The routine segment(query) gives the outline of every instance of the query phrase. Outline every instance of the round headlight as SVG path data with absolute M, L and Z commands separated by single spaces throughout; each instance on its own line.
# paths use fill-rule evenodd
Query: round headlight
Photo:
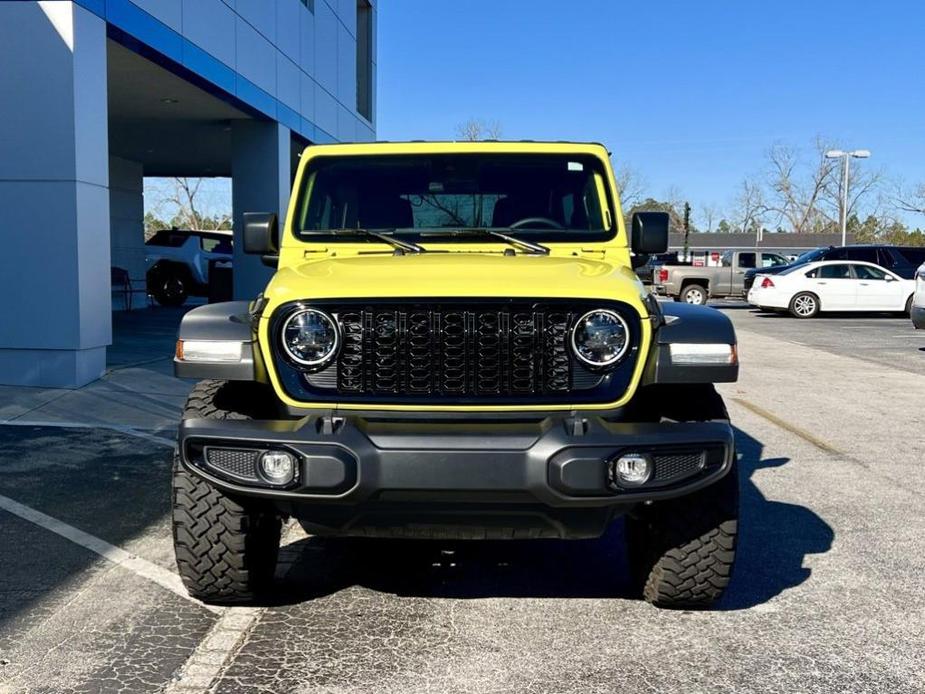
M 339 344 L 339 333 L 333 318 L 321 311 L 314 309 L 304 309 L 295 312 L 287 318 L 282 328 L 281 335 L 282 346 L 288 356 L 297 363 L 306 366 L 318 366 L 330 360 L 337 351 Z
M 629 346 L 629 328 L 624 319 L 617 312 L 601 309 L 588 312 L 578 319 L 572 331 L 572 348 L 577 358 L 590 366 L 598 368 L 612 365 L 623 357 Z

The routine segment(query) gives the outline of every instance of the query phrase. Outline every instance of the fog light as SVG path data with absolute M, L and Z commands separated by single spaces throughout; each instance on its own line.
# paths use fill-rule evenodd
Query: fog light
M 294 458 L 290 453 L 283 451 L 268 451 L 262 454 L 259 463 L 261 472 L 263 476 L 269 483 L 282 485 L 289 483 L 294 479 L 296 470 L 296 462 Z
M 639 453 L 628 453 L 622 455 L 611 463 L 610 478 L 611 483 L 620 487 L 635 487 L 645 484 L 651 476 L 653 468 L 651 458 L 647 455 Z

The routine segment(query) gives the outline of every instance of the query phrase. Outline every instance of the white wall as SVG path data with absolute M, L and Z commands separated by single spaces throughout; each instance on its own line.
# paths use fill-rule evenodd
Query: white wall
M 70 2 L 1 2 L 0 7 L 0 141 L 0 245 L 0 296 L 6 297 L 0 315 L 0 384 L 78 386 L 100 376 L 105 368 L 105 347 L 111 342 L 109 266 L 110 262 L 106 59 L 106 27 L 102 19 Z

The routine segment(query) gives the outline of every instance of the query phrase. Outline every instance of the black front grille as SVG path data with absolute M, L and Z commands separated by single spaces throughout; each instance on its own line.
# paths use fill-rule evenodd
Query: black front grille
M 340 327 L 342 344 L 336 362 L 321 371 L 305 372 L 282 359 L 277 361 L 284 385 L 297 398 L 313 399 L 335 396 L 341 401 L 405 403 L 527 403 L 570 402 L 574 394 L 582 394 L 578 402 L 613 401 L 615 389 L 625 389 L 634 366 L 639 336 L 639 316 L 627 307 L 604 301 L 543 301 L 487 300 L 478 303 L 438 299 L 430 304 L 415 301 L 372 303 L 363 301 L 311 303 L 334 316 Z M 574 359 L 568 340 L 574 321 L 588 310 L 605 307 L 620 310 L 631 327 L 631 349 L 617 369 L 604 373 L 590 371 Z M 275 317 L 277 329 L 286 314 L 286 308 Z
M 337 391 L 344 393 L 468 396 L 566 393 L 572 386 L 572 369 L 568 352 L 567 335 L 573 316 L 569 311 L 530 310 L 502 307 L 471 309 L 463 307 L 434 306 L 428 309 L 379 306 L 344 311 L 337 314 L 344 341 L 337 365 Z

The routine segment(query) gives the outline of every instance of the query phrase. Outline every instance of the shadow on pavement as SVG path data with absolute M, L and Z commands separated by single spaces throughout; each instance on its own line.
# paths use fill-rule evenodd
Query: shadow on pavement
M 104 429 L 64 429 L 49 427 L 0 427 L 0 494 L 115 545 L 124 547 L 128 542 L 157 530 L 163 535 L 169 524 L 170 492 L 170 467 L 164 447 Z M 101 560 L 96 554 L 0 510 L 0 521 L 24 532 L 0 532 L 0 554 L 3 570 L 0 580 L 0 632 L 6 622 L 29 610 L 35 602 L 65 586 L 73 576 Z
M 463 598 L 512 597 L 593 598 L 636 598 L 626 565 L 622 520 L 616 521 L 600 539 L 567 541 L 547 540 L 487 542 L 422 541 L 306 538 L 289 549 L 299 556 L 270 602 L 274 604 L 290 604 L 327 595 L 355 585 L 405 596 Z M 752 607 L 804 582 L 811 573 L 803 564 L 805 555 L 827 552 L 835 533 L 823 519 L 806 507 L 767 499 L 751 480 L 755 470 L 780 467 L 790 461 L 785 458 L 762 459 L 763 444 L 737 429 L 741 494 L 740 542 L 733 581 L 718 609 L 733 610 Z

